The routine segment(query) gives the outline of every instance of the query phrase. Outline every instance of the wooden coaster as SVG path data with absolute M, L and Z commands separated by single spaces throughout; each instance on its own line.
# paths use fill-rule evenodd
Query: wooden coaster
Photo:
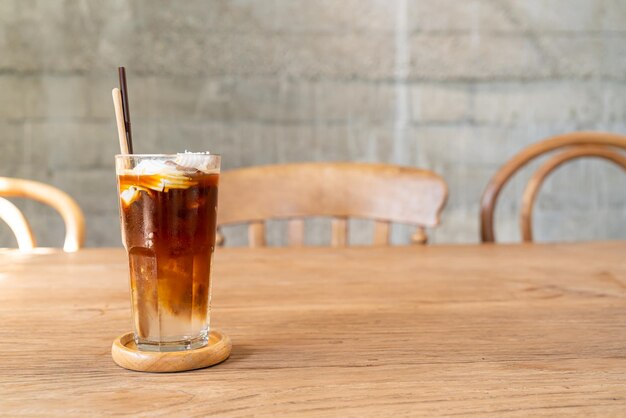
M 231 352 L 232 344 L 230 338 L 219 331 L 210 331 L 208 346 L 187 351 L 165 352 L 139 351 L 135 344 L 132 332 L 121 335 L 113 342 L 111 351 L 114 362 L 125 369 L 147 372 L 172 372 L 185 371 L 208 367 L 219 363 L 227 359 Z

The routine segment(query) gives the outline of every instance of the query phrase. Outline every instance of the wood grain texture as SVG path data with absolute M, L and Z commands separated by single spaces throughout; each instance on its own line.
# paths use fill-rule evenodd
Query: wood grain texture
M 163 375 L 136 373 L 119 368 L 110 357 L 110 341 L 131 326 L 126 257 L 122 249 L 98 250 L 36 255 L 0 251 L 0 411 L 6 416 L 35 415 L 92 416 L 102 415 L 269 416 L 344 416 L 471 415 L 509 417 L 569 415 L 621 416 L 626 408 L 626 242 L 558 245 L 409 246 L 401 247 L 218 249 L 215 253 L 212 324 L 233 338 L 231 359 L 210 369 Z
M 348 240 L 343 221 L 350 218 L 358 218 L 415 225 L 419 227 L 435 227 L 439 222 L 439 217 L 447 198 L 447 185 L 441 177 L 431 171 L 385 164 L 333 162 L 329 163 L 307 163 L 260 166 L 228 171 L 221 174 L 218 219 L 218 225 L 226 225 L 261 222 L 272 219 L 300 219 L 314 217 L 333 217 L 332 246 L 347 246 Z M 289 245 L 300 246 L 299 232 L 290 233 Z M 260 238 L 251 234 L 249 238 L 249 246 L 259 247 Z M 383 235 L 375 234 L 378 239 Z M 380 240 L 374 243 L 380 245 Z
M 525 148 L 504 164 L 494 175 L 490 180 L 481 198 L 481 211 L 480 215 L 481 229 L 481 241 L 486 242 L 496 242 L 494 227 L 494 215 L 499 195 L 508 182 L 516 173 L 530 162 L 543 155 L 552 152 L 563 152 L 539 169 L 530 182 L 530 188 L 538 188 L 548 174 L 555 168 L 572 159 L 584 157 L 587 150 L 587 156 L 603 158 L 623 166 L 624 160 L 623 152 L 626 148 L 626 135 L 603 132 L 588 132 L 580 131 L 554 136 L 543 140 Z M 534 202 L 528 200 L 535 197 L 537 193 L 530 190 L 525 193 L 524 207 L 526 212 L 522 214 L 520 228 L 525 241 L 532 241 L 532 236 L 528 209 Z M 606 150 L 600 153 L 598 149 Z
M 188 351 L 166 352 L 158 352 L 140 351 L 135 344 L 132 332 L 124 334 L 114 340 L 111 349 L 111 354 L 114 361 L 120 366 L 130 370 L 159 373 L 164 373 L 195 370 L 215 365 L 227 359 L 231 352 L 232 344 L 228 336 L 219 331 L 214 330 L 210 333 L 208 346 Z
M 84 215 L 80 207 L 72 197 L 59 189 L 41 182 L 29 180 L 5 177 L 0 177 L 0 196 L 5 197 L 18 197 L 36 200 L 53 208 L 60 214 L 65 224 L 66 232 L 63 247 L 64 251 L 71 252 L 77 251 L 84 245 L 85 227 Z M 30 233 L 30 237 L 22 236 L 18 237 L 18 243 L 31 241 L 34 245 L 36 241 L 32 234 L 30 227 L 24 228 L 23 221 L 18 217 L 13 216 L 9 217 L 3 217 L 4 220 L 11 219 L 17 223 L 11 227 L 12 231 L 17 231 L 21 234 Z M 31 245 L 21 246 L 21 249 L 28 250 L 32 249 Z

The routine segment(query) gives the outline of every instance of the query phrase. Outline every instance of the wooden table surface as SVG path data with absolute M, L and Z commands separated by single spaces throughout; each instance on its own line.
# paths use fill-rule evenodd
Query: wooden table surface
M 142 416 L 203 416 L 210 413 L 226 416 L 275 415 L 355 416 L 461 414 L 512 416 L 570 414 L 606 416 L 626 415 L 626 241 L 564 245 L 438 246 L 427 247 L 326 249 L 220 249 L 216 255 L 213 294 L 213 324 L 230 335 L 234 345 L 231 359 L 213 368 L 177 374 L 149 374 L 127 371 L 115 365 L 110 356 L 110 341 L 130 328 L 126 257 L 122 249 L 94 249 L 72 254 L 21 255 L 10 251 L 0 252 L 0 416 L 45 415 L 84 416 L 135 414 Z

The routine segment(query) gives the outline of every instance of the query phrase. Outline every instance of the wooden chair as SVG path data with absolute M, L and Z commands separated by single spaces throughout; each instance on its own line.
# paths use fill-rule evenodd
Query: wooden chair
M 613 162 L 626 170 L 626 156 L 619 151 L 626 150 L 626 136 L 608 133 L 594 132 L 576 132 L 553 137 L 534 144 L 523 150 L 502 166 L 489 182 L 481 199 L 481 238 L 483 242 L 495 242 L 495 237 L 493 224 L 496 203 L 502 189 L 516 172 L 534 159 L 544 154 L 554 151 L 561 151 L 548 160 L 533 174 L 524 191 L 522 202 L 520 226 L 523 242 L 532 242 L 533 238 L 532 229 L 532 222 L 533 206 L 539 190 L 546 177 L 558 167 L 569 161 L 585 157 L 593 157 L 600 158 Z
M 375 219 L 374 245 L 385 245 L 389 243 L 390 223 L 395 222 L 417 225 L 417 230 L 413 238 L 413 243 L 425 243 L 427 239 L 424 228 L 438 225 L 439 216 L 447 197 L 447 186 L 444 180 L 433 172 L 412 168 L 381 164 L 351 163 L 300 163 L 252 167 L 225 172 L 221 175 L 218 217 L 218 225 L 248 224 L 249 247 L 265 247 L 265 221 L 271 219 L 288 219 L 288 246 L 302 246 L 304 242 L 304 217 L 332 217 L 332 247 L 343 247 L 348 245 L 348 217 Z
M 19 197 L 33 199 L 50 206 L 60 213 L 65 224 L 66 232 L 63 249 L 67 252 L 75 252 L 84 245 L 84 216 L 79 206 L 69 195 L 54 187 L 35 181 L 4 177 L 0 177 L 0 196 L 6 197 Z M 0 219 L 6 222 L 16 237 L 19 250 L 30 250 L 36 247 L 36 242 L 29 224 L 19 209 L 9 201 L 0 197 Z

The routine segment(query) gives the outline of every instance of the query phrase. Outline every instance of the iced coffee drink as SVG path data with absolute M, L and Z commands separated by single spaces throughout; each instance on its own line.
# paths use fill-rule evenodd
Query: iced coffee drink
M 132 311 L 136 344 L 139 349 L 154 351 L 175 351 L 202 347 L 208 343 L 212 257 L 215 244 L 217 203 L 220 157 L 215 155 L 192 153 L 171 155 L 117 155 L 116 160 L 122 234 L 122 239 L 129 258 Z

